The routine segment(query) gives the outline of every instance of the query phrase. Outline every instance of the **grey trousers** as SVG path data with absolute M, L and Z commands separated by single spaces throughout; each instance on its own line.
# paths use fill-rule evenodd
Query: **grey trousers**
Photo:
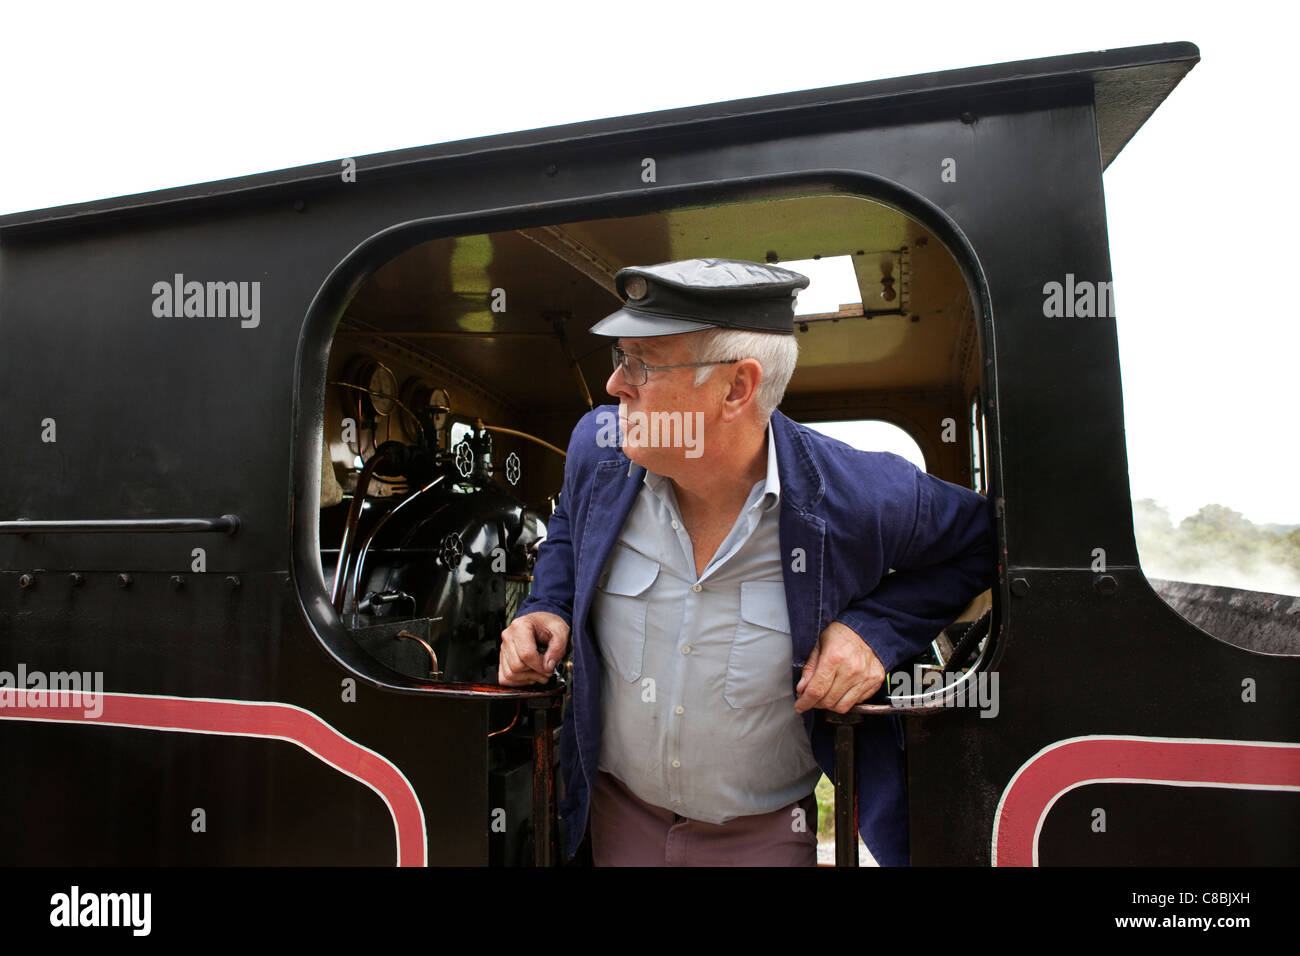
M 712 824 L 690 819 L 638 799 L 616 776 L 599 771 L 590 802 L 590 820 L 593 861 L 596 866 L 816 866 L 817 805 L 813 793 L 796 803 L 768 813 L 737 818 L 724 824 Z

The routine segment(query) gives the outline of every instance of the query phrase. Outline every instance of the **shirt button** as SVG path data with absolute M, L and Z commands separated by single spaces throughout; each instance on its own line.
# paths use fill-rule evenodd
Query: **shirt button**
M 684 713 L 684 707 L 679 705 L 675 709 L 676 714 L 680 715 Z
M 680 768 L 681 764 L 679 760 L 672 761 L 672 765 L 674 769 Z
M 678 530 L 680 526 L 678 521 L 672 519 L 671 526 L 674 530 Z
M 698 584 L 692 586 L 692 591 L 698 592 L 702 591 L 702 586 Z
M 690 645 L 686 645 L 682 647 L 681 652 L 684 655 L 689 655 L 692 649 Z

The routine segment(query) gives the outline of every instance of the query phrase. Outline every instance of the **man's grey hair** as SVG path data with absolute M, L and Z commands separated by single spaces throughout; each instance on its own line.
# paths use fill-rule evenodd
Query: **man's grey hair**
M 690 334 L 688 338 L 694 362 L 724 361 L 742 358 L 755 358 L 762 368 L 762 378 L 755 397 L 762 423 L 766 424 L 771 414 L 780 403 L 797 363 L 798 345 L 795 335 L 720 328 L 714 328 Z M 719 365 L 698 368 L 695 375 L 695 386 L 702 385 Z

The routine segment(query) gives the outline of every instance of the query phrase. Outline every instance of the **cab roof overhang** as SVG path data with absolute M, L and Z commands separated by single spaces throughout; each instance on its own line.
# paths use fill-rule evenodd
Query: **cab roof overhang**
M 1189 70 L 1199 61 L 1199 49 L 1190 42 L 1175 42 L 1012 62 L 657 111 L 476 138 L 356 157 L 357 164 L 368 176 L 418 174 L 423 167 L 450 160 L 545 147 L 573 148 L 664 131 L 709 133 L 756 122 L 792 123 L 814 116 L 868 110 L 950 104 L 955 110 L 976 97 L 1011 95 L 1058 86 L 1092 86 L 1103 170 L 1108 165 Z M 338 158 L 320 163 L 219 181 L 0 216 L 0 236 L 101 220 L 179 211 L 190 207 L 270 198 L 289 191 L 324 185 L 338 181 Z

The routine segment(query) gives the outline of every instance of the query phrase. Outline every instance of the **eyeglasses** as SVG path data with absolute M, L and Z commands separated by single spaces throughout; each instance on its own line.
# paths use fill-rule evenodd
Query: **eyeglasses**
M 624 376 L 629 386 L 638 387 L 646 384 L 648 380 L 648 372 L 652 370 L 665 370 L 737 363 L 742 359 L 687 363 L 678 365 L 658 366 L 651 366 L 644 363 L 641 359 L 626 353 L 618 345 L 611 348 L 614 369 L 622 367 Z

